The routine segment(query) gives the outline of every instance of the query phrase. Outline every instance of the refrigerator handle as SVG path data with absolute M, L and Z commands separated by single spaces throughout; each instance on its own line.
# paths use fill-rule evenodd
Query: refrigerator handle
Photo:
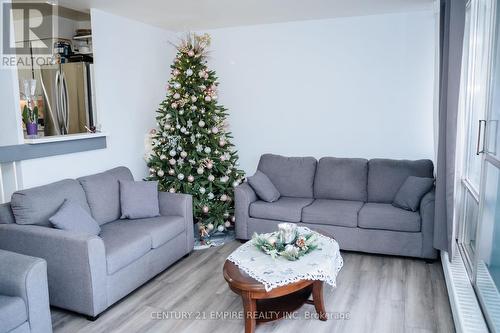
M 57 127 L 60 134 L 64 134 L 61 125 L 61 114 L 60 107 L 61 109 L 60 103 L 61 105 L 60 94 L 60 74 L 61 74 L 59 70 L 57 70 L 55 75 L 54 84 L 55 105 L 55 112 L 57 116 Z
M 62 115 L 63 125 L 65 130 L 65 134 L 68 134 L 69 128 L 69 109 L 68 111 L 69 99 L 66 78 L 64 72 L 63 72 L 61 76 L 61 95 L 63 103 L 62 104 Z

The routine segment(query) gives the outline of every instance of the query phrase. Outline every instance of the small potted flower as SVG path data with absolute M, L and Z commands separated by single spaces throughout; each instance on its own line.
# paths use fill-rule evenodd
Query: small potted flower
M 35 98 L 36 80 L 24 80 L 24 93 L 25 103 L 22 114 L 23 121 L 25 125 L 28 137 L 33 137 L 37 136 L 38 132 L 38 106 L 36 105 Z

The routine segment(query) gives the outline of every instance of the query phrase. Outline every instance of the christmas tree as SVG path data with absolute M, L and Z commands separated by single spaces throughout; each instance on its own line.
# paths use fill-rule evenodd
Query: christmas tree
M 151 132 L 151 149 L 147 157 L 148 166 L 150 170 L 149 180 L 158 180 L 160 191 L 179 192 L 193 195 L 193 214 L 200 227 L 200 235 L 206 236 L 214 230 L 225 231 L 234 221 L 233 188 L 241 183 L 245 173 L 238 169 L 238 156 L 231 141 L 232 137 L 226 123 L 227 109 L 217 103 L 217 78 L 214 71 L 207 69 L 207 51 L 210 41 L 209 34 L 201 35 L 190 34 L 177 45 L 177 54 L 171 67 L 171 78 L 168 83 L 168 90 L 166 98 L 160 105 L 156 119 L 158 128 Z

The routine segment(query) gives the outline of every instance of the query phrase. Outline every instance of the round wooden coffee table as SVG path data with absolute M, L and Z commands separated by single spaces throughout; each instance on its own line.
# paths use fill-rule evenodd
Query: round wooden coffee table
M 302 280 L 283 286 L 275 288 L 267 292 L 263 284 L 252 278 L 247 274 L 239 269 L 233 262 L 226 260 L 224 264 L 223 271 L 224 277 L 231 289 L 242 297 L 244 310 L 245 328 L 245 333 L 253 333 L 258 322 L 264 322 L 271 321 L 282 318 L 286 316 L 291 316 L 292 312 L 301 307 L 304 303 L 313 304 L 320 320 L 327 320 L 323 299 L 323 282 L 316 280 Z M 312 292 L 313 300 L 308 300 Z

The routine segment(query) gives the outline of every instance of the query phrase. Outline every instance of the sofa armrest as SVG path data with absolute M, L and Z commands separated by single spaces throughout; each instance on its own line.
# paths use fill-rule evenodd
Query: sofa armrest
M 250 203 L 257 201 L 257 196 L 255 192 L 248 183 L 243 183 L 238 186 L 234 189 L 235 201 L 235 221 L 236 239 L 249 239 L 248 230 L 249 209 Z
M 435 198 L 435 190 L 433 189 L 426 194 L 425 194 L 420 203 L 421 226 L 422 238 L 422 257 L 431 259 L 435 259 L 437 256 L 437 251 L 433 248 L 434 226 Z
M 0 250 L 0 280 L 0 294 L 21 297 L 27 306 L 29 324 L 32 333 L 39 333 L 52 332 L 52 327 L 49 303 L 47 280 L 47 265 L 45 260 L 12 252 Z
M 46 227 L 33 225 L 2 224 L 0 228 L 0 247 L 3 249 L 46 259 L 47 267 L 50 304 L 95 317 L 107 307 L 106 286 L 106 265 L 105 248 L 102 239 L 97 236 L 83 234 Z
M 162 216 L 175 215 L 184 217 L 184 219 L 186 226 L 186 253 L 192 252 L 194 245 L 193 213 L 192 195 L 187 194 L 164 192 L 159 192 L 159 201 L 160 213 Z

